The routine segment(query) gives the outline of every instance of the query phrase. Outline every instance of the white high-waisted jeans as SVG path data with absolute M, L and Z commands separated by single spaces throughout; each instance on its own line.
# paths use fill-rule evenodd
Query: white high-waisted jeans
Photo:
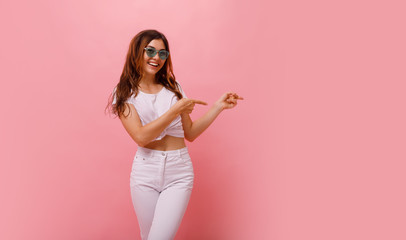
M 150 149 L 139 146 L 135 155 L 130 176 L 131 197 L 138 221 L 142 240 L 173 240 L 180 225 L 188 204 L 193 187 L 194 177 L 193 165 L 187 147 L 175 150 L 163 151 Z

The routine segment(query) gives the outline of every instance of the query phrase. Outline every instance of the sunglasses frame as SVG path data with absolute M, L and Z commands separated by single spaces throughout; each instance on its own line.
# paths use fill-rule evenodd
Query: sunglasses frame
M 158 53 L 159 58 L 163 60 L 166 60 L 169 56 L 170 52 L 169 54 L 169 51 L 163 49 L 158 51 L 155 48 L 151 47 L 145 47 L 144 50 L 152 49 L 155 51 L 151 54 L 153 55 L 149 55 L 147 51 L 147 55 L 150 57 L 153 57 Z M 162 58 L 160 53 L 163 52 L 164 52 L 166 57 Z M 167 52 L 167 57 L 166 55 Z

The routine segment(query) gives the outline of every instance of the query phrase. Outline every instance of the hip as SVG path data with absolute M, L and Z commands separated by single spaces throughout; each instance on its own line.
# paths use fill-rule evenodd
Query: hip
M 148 172 L 151 174 L 173 174 L 193 171 L 193 166 L 189 152 L 186 146 L 180 149 L 170 150 L 159 150 L 151 149 L 143 147 L 138 147 L 133 161 L 132 172 Z
M 193 166 L 187 147 L 179 149 L 163 151 L 159 150 L 150 149 L 139 146 L 135 155 L 131 171 L 130 184 L 132 188 L 137 188 L 147 190 L 152 188 L 161 191 L 167 187 L 176 186 L 180 188 L 185 188 L 190 189 L 193 187 L 194 177 L 194 173 Z

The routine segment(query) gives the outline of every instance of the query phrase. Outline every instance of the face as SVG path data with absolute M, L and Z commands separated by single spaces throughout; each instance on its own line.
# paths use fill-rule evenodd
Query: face
M 159 53 L 152 57 L 149 57 L 146 52 L 146 50 L 143 50 L 144 54 L 143 53 L 144 59 L 143 65 L 144 73 L 147 75 L 154 75 L 161 69 L 164 64 L 166 60 L 167 59 L 163 60 L 159 57 Z M 145 47 L 152 47 L 156 49 L 158 51 L 162 49 L 166 50 L 164 43 L 162 39 L 154 39 Z M 158 64 L 158 66 L 152 66 L 155 65 Z

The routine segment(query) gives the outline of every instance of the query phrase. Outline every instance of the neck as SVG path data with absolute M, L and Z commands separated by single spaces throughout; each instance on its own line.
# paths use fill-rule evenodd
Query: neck
M 140 81 L 143 85 L 150 86 L 157 84 L 155 77 L 155 75 L 145 75 Z

